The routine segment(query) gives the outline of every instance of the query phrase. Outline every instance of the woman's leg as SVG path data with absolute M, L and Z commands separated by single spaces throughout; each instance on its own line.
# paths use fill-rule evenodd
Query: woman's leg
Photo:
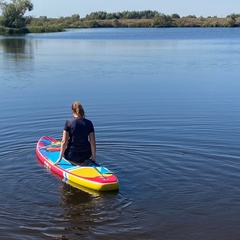
M 65 159 L 66 159 L 73 162 L 77 164 L 81 164 L 87 160 L 91 157 L 91 149 L 90 151 L 84 152 L 72 152 L 70 151 L 65 153 L 64 155 Z

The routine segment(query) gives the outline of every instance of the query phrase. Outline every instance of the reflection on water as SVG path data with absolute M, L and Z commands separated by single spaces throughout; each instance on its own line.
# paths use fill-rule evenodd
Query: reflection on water
M 60 185 L 60 189 L 59 189 L 62 195 L 61 196 L 62 204 L 71 206 L 75 206 L 79 205 L 83 203 L 87 203 L 91 202 L 92 198 L 90 197 L 90 193 L 85 192 L 80 190 L 65 183 L 63 183 Z
M 71 225 L 67 228 L 70 228 L 75 231 L 77 230 L 86 231 L 90 228 L 91 225 L 94 220 L 91 216 L 94 215 L 94 210 L 97 206 L 98 204 L 95 198 L 90 194 L 73 187 L 65 183 L 62 183 L 59 188 L 61 195 L 61 202 L 62 206 L 64 209 L 63 217 L 64 221 L 66 221 Z
M 69 236 L 69 239 L 73 239 L 70 237 L 79 236 L 86 237 L 90 239 L 94 239 L 93 237 L 98 231 L 99 226 L 102 226 L 106 227 L 107 225 L 112 226 L 113 229 L 111 231 L 116 227 L 116 222 L 119 217 L 119 210 L 120 212 L 123 204 L 124 204 L 124 200 L 118 195 L 118 192 L 111 192 L 101 193 L 85 189 L 80 191 L 81 187 L 73 187 L 70 185 L 63 182 L 60 185 L 59 189 L 61 196 L 61 201 L 62 213 L 60 217 L 64 221 L 67 226 L 64 233 L 60 236 L 63 237 Z M 91 237 L 87 236 L 91 233 Z M 99 232 L 101 231 L 101 227 L 100 227 Z
M 4 56 L 6 58 L 12 58 L 16 61 L 21 60 L 31 60 L 33 57 L 33 48 L 31 42 L 30 42 L 23 38 L 6 38 L 4 39 L 0 39 L 0 50 L 2 47 L 3 52 L 5 53 Z
M 68 181 L 45 168 L 40 160 L 36 158 L 39 165 L 43 168 L 42 171 L 48 171 L 51 180 L 58 179 L 59 181 L 59 187 L 58 187 L 60 198 L 58 216 L 55 223 L 58 234 L 56 236 L 56 231 L 53 235 L 49 229 L 44 230 L 43 235 L 50 236 L 58 239 L 71 239 L 71 237 L 82 236 L 87 237 L 89 233 L 94 235 L 96 230 L 99 226 L 112 225 L 112 232 L 117 226 L 116 222 L 122 215 L 122 211 L 132 203 L 129 200 L 122 197 L 118 191 L 102 192 L 97 192 Z M 102 232 L 101 226 L 99 232 Z
M 23 38 L 4 38 L 0 40 L 0 66 L 1 70 L 0 75 L 0 80 L 2 84 L 2 88 L 6 88 L 8 92 L 11 88 L 25 88 L 33 84 L 33 80 L 34 60 L 34 56 L 33 43 Z

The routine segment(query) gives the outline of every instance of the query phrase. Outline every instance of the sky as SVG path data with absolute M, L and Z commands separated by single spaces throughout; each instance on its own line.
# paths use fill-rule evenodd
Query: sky
M 204 17 L 212 16 L 225 17 L 230 14 L 235 13 L 237 14 L 240 13 L 240 0 L 31 0 L 34 6 L 34 10 L 28 14 L 34 17 L 45 16 L 49 18 L 56 18 L 70 16 L 74 14 L 79 14 L 81 18 L 92 12 L 101 11 L 105 11 L 109 13 L 127 11 L 137 11 L 150 10 L 157 11 L 164 14 L 169 15 L 176 13 L 180 15 L 181 17 L 189 15 L 194 15 L 197 17 L 203 16 Z

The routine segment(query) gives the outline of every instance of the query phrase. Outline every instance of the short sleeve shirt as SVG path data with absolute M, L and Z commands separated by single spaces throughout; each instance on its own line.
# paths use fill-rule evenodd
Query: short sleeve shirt
M 69 139 L 67 149 L 73 152 L 85 152 L 90 150 L 90 143 L 88 137 L 91 132 L 94 132 L 94 127 L 91 121 L 85 118 L 82 119 L 78 118 L 73 118 L 71 119 L 66 121 L 63 129 L 69 133 Z

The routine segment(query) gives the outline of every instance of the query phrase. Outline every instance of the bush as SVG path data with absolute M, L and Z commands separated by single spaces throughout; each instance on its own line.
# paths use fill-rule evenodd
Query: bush
M 14 28 L 0 27 L 0 34 L 5 35 L 20 35 L 24 34 L 29 33 L 29 30 L 26 28 Z
M 29 33 L 40 33 L 55 32 L 60 32 L 64 31 L 64 29 L 60 27 L 54 26 L 40 27 L 36 27 L 32 26 L 34 27 L 29 27 L 28 30 Z

